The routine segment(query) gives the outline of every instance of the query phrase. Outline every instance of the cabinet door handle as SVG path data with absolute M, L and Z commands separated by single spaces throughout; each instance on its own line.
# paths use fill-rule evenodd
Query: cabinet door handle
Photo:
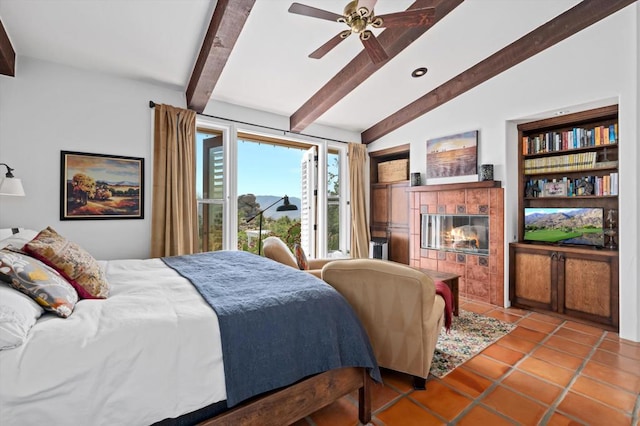
M 566 261 L 565 260 L 565 258 L 564 254 L 560 254 L 559 256 L 558 254 L 558 260 L 562 262 Z
M 552 252 L 551 254 L 551 258 L 552 260 L 556 260 L 558 256 L 557 252 Z

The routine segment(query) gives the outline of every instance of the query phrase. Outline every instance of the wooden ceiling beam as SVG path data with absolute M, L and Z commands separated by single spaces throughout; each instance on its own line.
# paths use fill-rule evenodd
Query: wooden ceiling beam
M 404 27 L 389 28 L 381 32 L 377 38 L 389 56 L 389 60 L 374 64 L 370 59 L 367 53 L 363 50 L 328 82 L 300 107 L 290 118 L 290 130 L 294 132 L 300 132 L 333 106 L 362 83 L 370 76 L 417 39 L 436 23 L 465 0 L 417 0 L 406 10 L 429 7 L 435 7 L 435 16 L 432 24 L 418 27 Z
M 10 40 L 0 19 L 0 74 L 15 77 L 15 52 L 13 48 Z
M 386 118 L 364 131 L 361 135 L 362 142 L 368 144 L 384 136 L 430 111 L 514 66 L 558 43 L 627 6 L 637 1 L 635 0 L 583 0 L 582 2 L 541 26 L 465 71 Z
M 218 0 L 213 14 L 186 91 L 187 107 L 199 113 L 203 112 L 208 102 L 236 42 L 256 0 Z

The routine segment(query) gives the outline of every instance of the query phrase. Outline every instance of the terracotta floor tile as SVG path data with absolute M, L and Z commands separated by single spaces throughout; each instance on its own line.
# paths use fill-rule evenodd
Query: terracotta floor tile
M 573 392 L 568 392 L 565 396 L 563 400 L 558 406 L 558 410 L 571 416 L 576 417 L 590 424 L 597 425 L 631 425 L 631 418 L 614 409 L 588 398 Z
M 446 423 L 434 416 L 405 397 L 390 407 L 380 413 L 376 414 L 376 417 L 383 421 L 386 426 L 412 426 L 445 425 Z
M 600 344 L 599 348 L 617 354 L 640 361 L 640 344 L 633 345 L 632 343 L 637 343 L 635 342 L 631 342 L 618 340 L 618 341 L 605 340 Z
M 510 368 L 510 366 L 495 360 L 491 358 L 480 354 L 476 356 L 464 363 L 464 367 L 472 370 L 479 374 L 496 380 L 503 376 Z
M 558 326 L 557 324 L 541 321 L 528 317 L 521 320 L 518 324 L 518 326 L 527 328 L 536 331 L 546 334 L 552 333 Z
M 585 425 L 589 425 L 587 423 L 572 419 L 562 414 L 556 412 L 552 414 L 549 420 L 546 425 L 549 426 L 570 426 Z
M 381 369 L 381 373 L 384 384 L 395 389 L 404 394 L 413 390 L 413 379 L 411 375 L 385 369 Z
M 502 386 L 498 386 L 482 400 L 482 403 L 489 406 L 515 420 L 520 424 L 529 424 L 536 425 L 544 415 L 547 409 L 544 405 L 533 401 L 510 390 Z
M 592 351 L 593 346 L 586 345 L 561 337 L 554 335 L 544 342 L 544 346 L 549 346 L 564 352 L 570 353 L 570 354 L 584 358 Z
M 581 372 L 580 374 L 600 380 L 633 393 L 640 393 L 640 377 L 631 374 L 618 369 L 607 366 L 593 361 L 589 361 Z
M 510 307 L 505 309 L 505 312 L 514 314 L 515 315 L 526 316 L 530 314 L 532 312 L 530 311 L 529 311 L 517 308 Z
M 592 346 L 596 344 L 600 337 L 590 334 L 588 334 L 570 329 L 563 326 L 553 334 L 556 336 L 559 336 L 583 344 Z
M 526 354 L 530 352 L 537 344 L 533 342 L 508 334 L 497 341 L 497 345 L 498 344 L 509 348 Z
M 556 317 L 536 312 L 532 312 L 527 318 L 530 318 L 535 320 L 540 321 L 551 323 L 557 325 L 563 324 L 562 323 L 566 320 Z
M 357 407 L 346 398 L 344 397 L 317 411 L 310 416 L 309 416 L 316 425 L 321 426 L 353 426 L 359 424 Z
M 450 421 L 454 418 L 473 402 L 473 400 L 448 387 L 437 381 L 429 382 L 426 391 L 416 391 L 411 394 L 409 398 L 415 400 L 435 413 Z
M 535 349 L 530 355 L 536 358 L 541 359 L 555 365 L 569 369 L 576 370 L 583 362 L 584 358 L 579 358 L 546 346 L 542 346 Z
M 562 387 L 546 382 L 526 373 L 517 370 L 510 373 L 502 382 L 502 384 L 531 397 L 538 400 L 547 405 L 551 405 L 563 391 Z
M 374 383 L 371 387 L 371 397 L 372 411 L 375 411 L 399 397 L 401 394 L 395 390 L 389 387 L 382 384 Z M 354 398 L 358 399 L 358 391 L 356 391 L 354 397 Z
M 521 316 L 499 311 L 500 310 L 495 310 L 485 314 L 486 316 L 495 318 L 506 322 L 513 323 L 520 321 L 522 318 Z
M 640 361 L 610 352 L 599 349 L 597 349 L 590 359 L 593 361 L 599 362 L 608 366 L 616 368 L 640 377 Z
M 563 387 L 567 385 L 573 376 L 575 372 L 554 365 L 542 360 L 530 357 L 520 363 L 517 367 L 520 370 L 528 372 L 537 377 L 559 385 Z
M 443 382 L 457 390 L 472 397 L 477 397 L 489 387 L 492 383 L 491 381 L 478 375 L 475 373 L 463 367 L 458 367 L 442 379 Z
M 481 406 L 476 406 L 468 413 L 454 424 L 461 426 L 478 426 L 482 425 L 501 426 L 510 426 L 517 423 L 506 419 L 492 412 L 486 408 Z
M 633 411 L 636 402 L 637 396 L 633 394 L 584 376 L 579 376 L 572 386 L 571 391 L 588 396 L 603 403 L 622 410 L 631 415 Z
M 492 358 L 500 361 L 509 365 L 513 365 L 524 357 L 524 353 L 496 344 L 492 344 L 480 354 L 488 356 Z
M 476 313 L 483 314 L 492 310 L 493 306 L 488 304 L 476 302 L 474 301 L 470 301 L 463 303 L 460 308 L 463 310 L 474 312 Z
M 543 333 L 526 328 L 519 326 L 509 333 L 510 337 L 511 336 L 517 337 L 534 342 L 539 342 L 548 337 L 548 333 Z
M 591 334 L 599 337 L 602 336 L 605 331 L 603 329 L 592 326 L 577 322 L 572 321 L 568 321 L 563 324 L 563 327 L 582 332 L 587 334 Z

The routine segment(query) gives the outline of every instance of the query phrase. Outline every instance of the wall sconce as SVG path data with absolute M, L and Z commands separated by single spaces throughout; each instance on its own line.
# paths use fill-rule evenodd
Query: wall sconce
M 5 176 L 0 183 L 0 195 L 17 196 L 26 196 L 22 185 L 21 179 L 15 178 L 11 171 L 15 170 L 4 163 L 0 163 L 0 165 L 4 165 L 7 169 Z

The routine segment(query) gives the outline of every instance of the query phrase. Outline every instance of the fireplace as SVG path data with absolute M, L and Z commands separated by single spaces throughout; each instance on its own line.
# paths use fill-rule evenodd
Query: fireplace
M 504 274 L 504 207 L 503 190 L 498 180 L 447 184 L 415 186 L 408 189 L 411 193 L 410 202 L 410 265 L 414 267 L 459 275 L 459 297 L 490 303 L 497 306 L 504 306 L 505 285 Z
M 485 255 L 489 255 L 489 217 L 485 215 L 457 215 L 435 214 L 421 214 L 421 248 Z

